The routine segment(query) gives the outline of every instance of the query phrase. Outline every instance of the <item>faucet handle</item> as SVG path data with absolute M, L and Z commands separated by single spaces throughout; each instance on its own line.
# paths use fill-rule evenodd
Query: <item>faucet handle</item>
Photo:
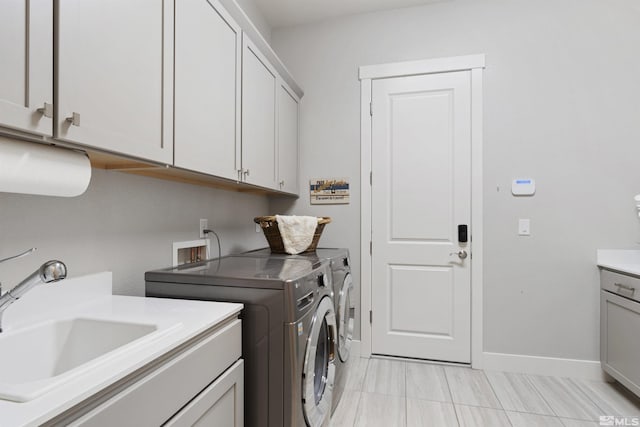
M 23 252 L 13 256 L 7 257 L 9 258 L 0 259 L 0 263 L 14 259 L 20 258 L 28 255 L 35 251 L 37 248 L 33 247 L 35 248 L 31 248 Z

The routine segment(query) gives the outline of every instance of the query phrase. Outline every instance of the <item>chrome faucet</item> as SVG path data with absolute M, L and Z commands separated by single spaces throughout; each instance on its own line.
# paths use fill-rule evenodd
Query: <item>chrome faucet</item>
M 12 289 L 6 292 L 0 296 L 0 334 L 2 331 L 2 319 L 4 311 L 14 302 L 24 295 L 28 291 L 36 285 L 42 283 L 50 283 L 59 281 L 65 279 L 67 275 L 67 269 L 65 264 L 60 261 L 54 260 L 50 260 L 41 265 L 38 269 L 22 281 Z M 32 248 L 20 254 L 0 260 L 0 263 L 27 255 L 36 250 L 36 248 Z M 0 287 L 0 294 L 1 294 L 1 285 Z

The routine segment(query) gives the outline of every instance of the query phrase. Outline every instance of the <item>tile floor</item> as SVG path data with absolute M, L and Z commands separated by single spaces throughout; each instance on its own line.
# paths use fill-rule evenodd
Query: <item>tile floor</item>
M 433 426 L 453 427 L 457 426 L 498 427 L 504 426 L 523 427 L 566 427 L 599 426 L 599 417 L 603 415 L 630 417 L 625 425 L 636 425 L 631 417 L 640 417 L 640 400 L 616 384 L 576 379 L 473 370 L 467 368 L 381 359 L 354 358 L 351 363 L 346 389 L 339 405 L 331 420 L 331 427 L 410 427 Z

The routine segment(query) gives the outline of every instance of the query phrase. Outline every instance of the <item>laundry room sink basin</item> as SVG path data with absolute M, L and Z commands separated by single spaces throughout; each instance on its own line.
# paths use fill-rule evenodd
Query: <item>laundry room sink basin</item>
M 156 325 L 150 324 L 86 318 L 67 319 L 52 321 L 0 334 L 0 398 L 17 401 L 25 401 L 30 400 L 47 391 L 69 378 L 74 377 L 99 366 L 100 362 L 118 354 L 118 350 L 131 343 L 154 332 L 158 329 Z

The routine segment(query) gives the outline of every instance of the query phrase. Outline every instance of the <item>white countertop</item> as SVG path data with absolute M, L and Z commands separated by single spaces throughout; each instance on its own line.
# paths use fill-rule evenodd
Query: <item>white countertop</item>
M 136 322 L 157 325 L 158 330 L 129 344 L 125 352 L 115 351 L 107 357 L 102 357 L 99 365 L 71 376 L 52 390 L 26 402 L 14 402 L 0 399 L 0 425 L 4 427 L 15 426 L 35 426 L 63 412 L 194 337 L 228 318 L 237 316 L 242 308 L 242 304 L 215 302 L 120 296 L 111 296 L 111 273 L 101 273 L 74 279 L 68 279 L 59 283 L 37 286 L 6 310 L 4 317 L 4 334 L 42 322 L 80 317 L 95 319 Z
M 640 276 L 640 250 L 603 249 L 597 250 L 597 266 L 604 268 L 614 270 L 621 272 Z

